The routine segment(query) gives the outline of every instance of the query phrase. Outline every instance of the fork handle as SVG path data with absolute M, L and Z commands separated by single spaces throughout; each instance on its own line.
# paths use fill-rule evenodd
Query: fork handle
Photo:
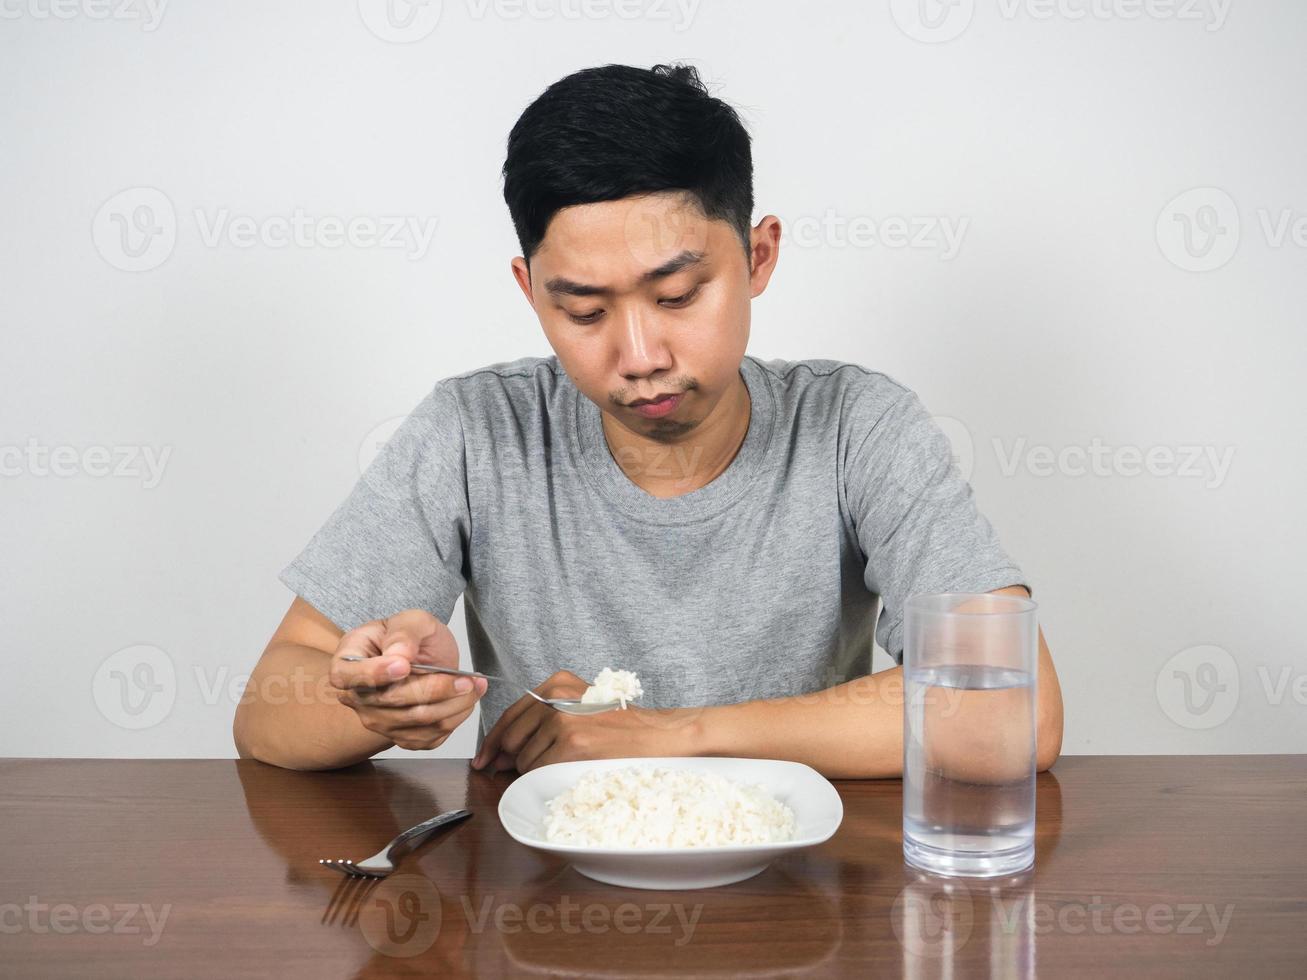
M 439 828 L 466 818 L 472 816 L 472 811 L 465 809 L 460 809 L 441 814 L 406 830 L 395 838 L 384 848 L 383 852 L 389 859 L 395 849 L 412 844 Z

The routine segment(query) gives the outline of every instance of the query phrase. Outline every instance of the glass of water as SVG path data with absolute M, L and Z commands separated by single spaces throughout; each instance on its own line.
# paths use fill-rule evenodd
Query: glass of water
M 907 863 L 938 874 L 988 877 L 1015 873 L 1032 866 L 1034 858 L 1037 656 L 1037 604 L 1029 598 L 985 593 L 949 593 L 913 596 L 905 603 L 903 825 L 904 855 Z

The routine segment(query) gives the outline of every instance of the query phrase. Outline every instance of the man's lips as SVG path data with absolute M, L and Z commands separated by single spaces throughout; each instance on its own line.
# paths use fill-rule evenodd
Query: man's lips
M 646 417 L 654 418 L 664 416 L 675 410 L 683 396 L 683 393 L 665 394 L 651 400 L 640 400 L 628 404 L 629 407 Z
M 674 396 L 681 393 L 663 393 L 651 399 L 637 399 L 629 403 L 627 407 L 636 407 L 641 405 L 654 403 Z

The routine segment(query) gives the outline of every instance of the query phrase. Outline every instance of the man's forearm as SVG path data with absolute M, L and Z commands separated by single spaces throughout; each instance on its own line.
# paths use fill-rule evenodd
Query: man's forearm
M 695 723 L 695 752 L 700 755 L 780 759 L 804 763 L 830 778 L 870 778 L 899 776 L 902 772 L 902 668 L 897 667 L 816 692 L 786 698 L 761 700 L 682 711 L 699 713 Z
M 327 678 L 331 656 L 318 649 L 284 642 L 269 647 L 247 686 L 235 716 L 233 731 L 239 755 L 292 769 L 329 769 L 350 765 L 367 759 L 394 744 L 390 740 L 364 728 L 353 709 L 341 704 Z
M 901 776 L 903 767 L 903 716 L 904 690 L 902 667 L 896 667 L 817 692 L 790 697 L 703 708 L 678 709 L 693 723 L 690 750 L 693 754 L 790 760 L 805 763 L 829 778 L 872 778 Z M 1037 697 L 1036 767 L 1039 772 L 1049 768 L 1060 754 L 1063 726 L 1061 694 L 1057 676 L 1041 629 L 1039 633 L 1039 677 Z M 985 720 L 983 708 L 968 715 L 974 729 L 957 749 L 977 765 L 1008 754 L 1001 738 L 991 747 L 985 735 L 1001 733 L 1001 722 Z

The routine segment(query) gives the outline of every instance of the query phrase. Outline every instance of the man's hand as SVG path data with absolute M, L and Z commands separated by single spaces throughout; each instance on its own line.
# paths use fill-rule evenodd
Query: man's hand
M 524 695 L 505 710 L 486 737 L 472 763 L 473 768 L 480 769 L 489 762 L 488 772 L 514 769 L 517 754 L 551 715 L 562 715 L 558 711 L 541 703 L 528 695 Z M 560 671 L 532 690 L 545 698 L 580 698 L 589 685 L 577 675 L 567 671 Z
M 443 622 L 423 610 L 409 610 L 384 619 L 363 624 L 342 637 L 331 662 L 330 681 L 343 705 L 353 708 L 364 727 L 407 749 L 427 750 L 440 746 L 469 715 L 486 689 L 487 681 L 442 674 L 413 673 L 412 662 L 458 668 L 458 643 Z M 346 654 L 366 657 L 361 663 L 342 660 Z
M 557 711 L 525 695 L 506 710 L 487 735 L 472 765 L 491 773 L 515 768 L 523 773 L 543 765 L 574 760 L 690 754 L 691 732 L 700 709 L 654 710 L 629 705 L 625 710 L 619 709 L 593 715 L 577 716 Z M 576 675 L 563 670 L 533 690 L 548 698 L 580 698 L 589 685 Z

